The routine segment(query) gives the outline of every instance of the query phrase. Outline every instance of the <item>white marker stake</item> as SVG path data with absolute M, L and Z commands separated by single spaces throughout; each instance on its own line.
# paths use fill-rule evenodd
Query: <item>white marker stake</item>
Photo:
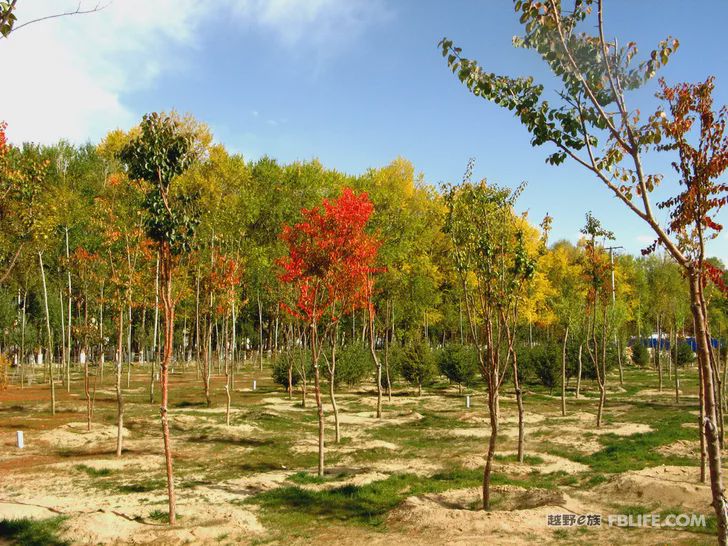
M 25 448 L 24 447 L 24 435 L 23 431 L 18 431 L 16 432 L 17 440 L 17 447 L 21 449 Z
M 252 389 L 253 390 L 255 391 L 257 386 L 257 384 L 256 380 L 253 380 Z
M 471 397 L 470 395 L 466 395 L 466 408 L 470 408 L 471 406 Z

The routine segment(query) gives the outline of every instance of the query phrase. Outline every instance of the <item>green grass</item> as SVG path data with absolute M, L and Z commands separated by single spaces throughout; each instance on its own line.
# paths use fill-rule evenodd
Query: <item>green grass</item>
M 267 518 L 277 527 L 284 523 L 287 527 L 318 520 L 347 522 L 377 527 L 382 526 L 386 514 L 401 503 L 407 496 L 448 490 L 479 485 L 482 478 L 481 470 L 456 469 L 449 472 L 438 473 L 428 478 L 409 474 L 395 474 L 384 480 L 361 486 L 348 485 L 321 491 L 309 491 L 296 486 L 283 487 L 259 494 L 246 501 L 257 504 L 262 507 Z
M 544 464 L 544 459 L 536 455 L 532 455 L 524 454 L 524 463 L 531 465 L 535 465 Z M 500 462 L 518 462 L 518 458 L 516 454 L 502 455 L 495 454 L 495 459 Z
M 159 479 L 152 479 L 144 482 L 129 483 L 116 485 L 115 489 L 121 493 L 134 493 L 149 492 L 162 489 L 166 486 L 166 481 Z
M 302 471 L 288 477 L 288 481 L 301 485 L 310 484 L 321 484 L 346 478 L 351 474 L 344 472 L 340 472 L 322 477 L 320 477 L 316 474 L 309 473 L 309 472 Z
M 162 523 L 169 523 L 169 512 L 166 510 L 154 509 L 148 516 L 148 518 Z M 182 519 L 183 516 L 175 512 L 176 519 Z
M 113 471 L 110 469 L 104 468 L 96 469 L 83 464 L 75 465 L 75 469 L 86 473 L 88 476 L 96 478 L 99 477 L 106 477 L 111 475 Z
M 647 404 L 634 404 L 638 410 L 634 414 L 625 416 L 625 420 L 650 423 L 654 431 L 628 436 L 619 436 L 612 434 L 603 434 L 598 439 L 604 447 L 596 453 L 585 455 L 551 444 L 547 452 L 590 466 L 594 472 L 605 473 L 618 473 L 661 465 L 690 466 L 696 464 L 692 458 L 662 455 L 656 450 L 661 446 L 670 444 L 680 440 L 690 440 L 696 436 L 695 431 L 681 425 L 694 421 L 694 417 L 686 411 L 678 412 L 668 410 L 664 407 L 655 407 L 649 408 Z
M 60 526 L 66 518 L 61 516 L 42 520 L 34 520 L 29 518 L 25 518 L 8 520 L 0 520 L 0 537 L 20 546 L 70 546 L 70 542 L 59 537 Z M 4 542 L 0 539 L 0 543 Z

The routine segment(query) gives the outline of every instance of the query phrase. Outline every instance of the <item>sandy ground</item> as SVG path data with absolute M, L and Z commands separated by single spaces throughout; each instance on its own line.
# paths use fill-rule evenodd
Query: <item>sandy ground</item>
M 196 465 L 185 480 L 200 480 L 194 487 L 184 488 L 178 479 L 178 523 L 173 529 L 154 518 L 155 512 L 167 510 L 165 490 L 120 492 L 92 486 L 90 472 L 108 472 L 129 477 L 128 484 L 163 479 L 162 439 L 144 433 L 159 427 L 156 417 L 130 417 L 123 432 L 126 451 L 120 459 L 114 456 L 117 429 L 113 424 L 94 422 L 89 433 L 82 418 L 86 406 L 63 402 L 69 414 L 55 421 L 35 415 L 25 418 L 27 446 L 23 451 L 14 448 L 11 428 L 0 428 L 0 520 L 24 517 L 42 519 L 64 514 L 63 536 L 77 544 L 244 544 L 269 538 L 276 530 L 265 527 L 258 506 L 244 502 L 255 494 L 290 485 L 295 470 L 281 466 L 241 472 L 239 477 L 208 481 L 206 470 L 216 461 L 198 458 L 203 451 L 194 452 L 194 443 L 186 443 L 175 464 Z M 493 511 L 477 510 L 482 498 L 479 487 L 409 497 L 386 517 L 386 531 L 350 526 L 339 532 L 319 528 L 316 542 L 347 544 L 559 544 L 566 538 L 575 543 L 663 544 L 667 535 L 642 530 L 626 531 L 607 527 L 562 530 L 568 535 L 554 534 L 560 529 L 547 525 L 549 514 L 619 514 L 613 502 L 643 506 L 649 509 L 671 509 L 709 513 L 710 488 L 698 482 L 697 467 L 661 466 L 614 475 L 590 491 L 570 486 L 552 490 L 493 485 Z M 345 396 L 340 399 L 343 444 L 328 443 L 329 453 L 338 457 L 330 472 L 343 471 L 340 478 L 299 486 L 312 492 L 340 486 L 364 486 L 403 472 L 428 477 L 456 463 L 466 469 L 481 469 L 485 463 L 483 454 L 471 453 L 449 460 L 402 455 L 405 442 L 394 436 L 389 442 L 372 436 L 381 427 L 405 426 L 421 421 L 426 410 L 455 412 L 460 426 L 427 430 L 434 443 L 475 440 L 484 453 L 490 429 L 484 406 L 466 411 L 460 397 L 431 395 L 422 398 L 397 396 L 387 407 L 385 419 L 376 419 L 373 396 Z M 552 415 L 526 413 L 527 442 L 536 443 L 542 438 L 580 453 L 593 453 L 602 448 L 598 437 L 604 433 L 627 437 L 652 431 L 649 425 L 629 422 L 616 407 L 613 415 L 618 421 L 596 430 L 593 413 L 574 411 L 562 418 L 555 407 Z M 232 449 L 243 464 L 256 449 L 255 439 L 262 441 L 271 434 L 255 421 L 224 425 L 224 408 L 193 408 L 172 411 L 171 424 L 175 434 L 189 442 L 211 442 L 225 452 Z M 539 463 L 513 463 L 514 450 L 500 446 L 494 472 L 510 476 L 588 473 L 587 465 L 531 448 L 527 443 L 527 454 L 539 457 Z M 283 394 L 262 396 L 254 402 L 263 414 L 293 418 L 316 409 L 300 407 L 300 399 L 288 400 Z M 661 454 L 694 457 L 698 451 L 697 441 L 681 441 L 658 448 Z M 290 445 L 291 452 L 307 457 L 317 452 L 317 440 L 314 434 L 303 434 Z M 503 410 L 500 423 L 504 441 L 512 445 L 518 432 L 516 413 Z M 392 454 L 367 463 L 355 458 L 368 450 Z M 309 543 L 305 537 L 292 538 L 290 544 Z M 333 416 L 327 408 L 327 427 L 332 428 Z M 206 457 L 214 457 L 214 451 L 204 451 Z

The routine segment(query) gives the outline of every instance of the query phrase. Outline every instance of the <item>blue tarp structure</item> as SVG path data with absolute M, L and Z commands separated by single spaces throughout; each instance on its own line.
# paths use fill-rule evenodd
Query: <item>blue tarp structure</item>
M 629 345 L 633 345 L 639 341 L 646 347 L 653 349 L 658 348 L 658 340 L 656 335 L 648 338 L 643 338 L 639 340 L 636 338 L 631 338 Z M 680 342 L 686 342 L 695 353 L 697 350 L 697 343 L 694 337 L 687 337 L 678 341 Z M 660 349 L 664 351 L 670 350 L 671 346 L 669 339 L 663 337 L 659 342 Z M 720 347 L 720 341 L 715 338 L 711 338 L 711 345 L 716 349 Z

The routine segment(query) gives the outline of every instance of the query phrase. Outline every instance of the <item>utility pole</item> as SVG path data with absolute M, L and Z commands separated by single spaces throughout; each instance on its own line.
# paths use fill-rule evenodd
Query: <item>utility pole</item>
M 623 249 L 623 246 L 611 246 L 604 249 L 609 251 L 610 259 L 611 279 L 612 297 L 612 301 L 613 305 L 616 305 L 616 290 L 615 279 L 614 256 L 614 250 Z

